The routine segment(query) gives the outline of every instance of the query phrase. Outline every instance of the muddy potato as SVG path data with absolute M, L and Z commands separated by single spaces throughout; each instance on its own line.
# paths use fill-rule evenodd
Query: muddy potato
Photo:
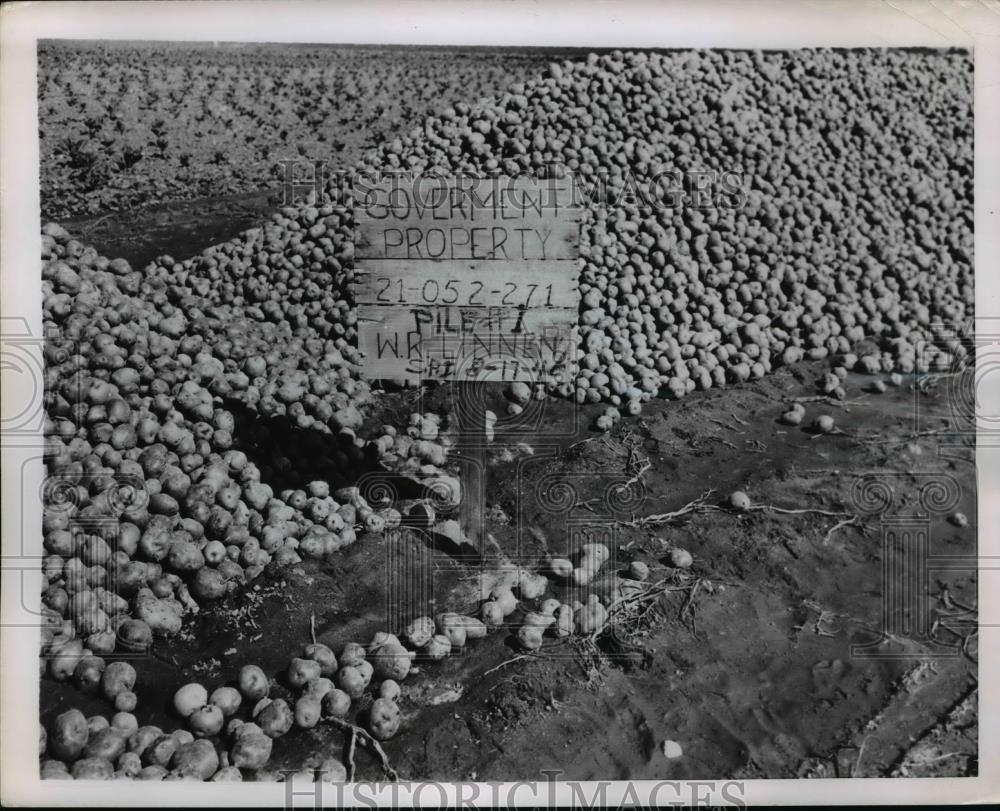
M 74 779 L 79 780 L 111 780 L 114 774 L 114 768 L 110 760 L 100 757 L 88 757 L 76 761 L 73 765 L 71 772 Z
M 417 648 L 422 647 L 428 643 L 435 632 L 435 628 L 434 621 L 429 617 L 418 617 L 406 626 L 404 633 L 404 637 L 410 645 Z
M 73 674 L 74 680 L 79 687 L 85 690 L 96 689 L 100 684 L 106 665 L 103 658 L 96 656 L 86 656 L 81 658 L 76 667 Z
M 168 773 L 166 767 L 156 764 L 146 766 L 137 774 L 137 779 L 141 780 L 160 781 L 164 779 Z
M 319 662 L 309 659 L 293 658 L 289 666 L 287 674 L 288 682 L 294 689 L 300 689 L 309 681 L 320 678 L 321 672 L 321 667 Z
M 79 710 L 71 709 L 59 715 L 53 723 L 48 740 L 48 749 L 53 756 L 64 761 L 72 761 L 80 756 L 88 740 L 89 730 L 87 719 Z
M 116 712 L 111 720 L 111 726 L 124 732 L 126 736 L 130 736 L 138 730 L 138 722 L 134 714 L 127 712 Z
M 393 737 L 398 731 L 400 724 L 401 716 L 399 706 L 393 701 L 386 698 L 377 698 L 370 709 L 369 720 L 369 725 L 372 736 L 379 740 L 387 740 Z
M 525 571 L 521 573 L 518 582 L 519 590 L 522 598 L 528 600 L 539 598 L 544 594 L 548 587 L 548 580 L 542 575 Z
M 304 689 L 304 693 L 321 700 L 323 696 L 335 688 L 333 681 L 328 678 L 322 677 L 318 679 L 312 680 L 305 685 Z
M 140 727 L 129 736 L 127 743 L 127 750 L 141 756 L 149 746 L 163 735 L 162 730 L 156 726 L 149 725 Z
M 191 730 L 197 738 L 213 737 L 221 732 L 225 717 L 222 710 L 214 704 L 209 704 L 194 711 L 188 718 L 188 723 Z
M 131 777 L 136 777 L 141 772 L 142 768 L 141 760 L 139 756 L 132 752 L 125 752 L 121 754 L 116 762 L 116 773 L 121 772 L 124 776 Z
M 742 491 L 736 491 L 731 494 L 729 501 L 732 508 L 739 511 L 746 511 L 751 505 L 751 501 L 748 495 Z
M 572 635 L 575 626 L 574 619 L 574 611 L 572 607 L 563 603 L 556 612 L 555 634 L 560 638 L 564 638 Z
M 524 616 L 523 623 L 526 626 L 542 627 L 543 630 L 555 622 L 555 615 L 536 612 L 529 612 Z
M 394 701 L 398 700 L 401 694 L 401 689 L 399 683 L 391 679 L 387 679 L 379 685 L 379 697 Z
M 446 637 L 454 648 L 463 648 L 467 640 L 467 631 L 458 614 L 448 612 L 437 615 L 435 619 L 438 633 Z
M 341 718 L 346 716 L 350 709 L 351 703 L 351 696 L 343 690 L 338 689 L 334 689 L 324 694 L 321 700 L 323 715 Z
M 55 652 L 48 661 L 48 670 L 51 677 L 57 681 L 66 681 L 72 677 L 83 656 L 83 644 L 80 640 L 72 639 Z
M 262 768 L 268 761 L 271 755 L 273 743 L 272 738 L 259 731 L 249 731 L 237 735 L 230 752 L 229 759 L 233 766 L 242 769 L 250 769 L 254 770 Z
M 388 641 L 381 645 L 369 654 L 368 662 L 372 665 L 374 675 L 381 679 L 393 679 L 399 681 L 403 680 L 409 672 L 412 660 L 413 654 L 397 642 Z
M 451 641 L 448 637 L 441 634 L 436 634 L 422 649 L 423 654 L 433 660 L 442 660 L 450 654 L 452 647 Z
M 357 642 L 346 643 L 338 659 L 340 667 L 347 666 L 356 666 L 365 661 L 366 655 L 365 648 Z
M 294 721 L 296 725 L 302 728 L 314 728 L 322 715 L 321 699 L 313 695 L 305 694 L 296 701 L 294 712 Z
M 90 735 L 82 754 L 86 758 L 102 758 L 111 761 L 115 761 L 125 752 L 127 737 L 125 731 L 109 726 L 97 732 Z
M 208 692 L 203 685 L 196 683 L 190 683 L 183 686 L 176 691 L 173 698 L 173 706 L 178 715 L 183 718 L 188 718 L 192 713 L 208 704 Z
M 585 634 L 591 634 L 601 630 L 607 622 L 607 610 L 600 602 L 597 595 L 591 595 L 588 601 L 582 608 L 575 612 L 575 616 L 578 632 Z
M 114 707 L 117 712 L 123 712 L 130 713 L 134 711 L 138 704 L 138 697 L 133 691 L 123 691 L 116 696 L 114 700 Z
M 87 720 L 89 737 L 95 735 L 99 732 L 109 728 L 110 726 L 108 719 L 100 715 L 89 716 Z
M 670 551 L 669 556 L 670 562 L 673 567 L 678 568 L 686 569 L 691 567 L 693 563 L 693 558 L 689 551 L 676 547 Z
M 228 582 L 223 572 L 217 569 L 206 566 L 199 569 L 195 574 L 191 582 L 191 592 L 197 600 L 205 602 L 212 602 L 223 598 L 228 592 Z
M 234 766 L 228 766 L 218 770 L 211 778 L 211 782 L 242 782 L 243 778 L 240 769 Z
M 328 678 L 332 677 L 336 673 L 338 666 L 338 662 L 334 653 L 328 646 L 318 643 L 308 644 L 304 650 L 303 658 L 315 661 L 320 664 L 320 676 Z
M 543 643 L 543 637 L 544 627 L 536 625 L 524 625 L 518 631 L 517 637 L 520 645 L 526 650 L 531 651 L 539 649 Z
M 554 598 L 549 598 L 543 602 L 539 610 L 541 614 L 554 616 L 556 611 L 560 605 L 560 601 Z
M 265 734 L 273 739 L 284 735 L 293 727 L 294 719 L 292 710 L 284 699 L 275 699 L 262 710 L 255 720 Z
M 255 665 L 245 665 L 240 671 L 238 680 L 239 690 L 248 701 L 256 702 L 265 697 L 269 691 L 269 686 L 267 678 L 262 669 Z
M 516 610 L 517 606 L 517 600 L 510 588 L 505 586 L 498 586 L 493 590 L 492 597 L 495 602 L 500 606 L 504 617 L 508 616 Z
M 360 698 L 364 693 L 367 686 L 367 682 L 360 666 L 342 666 L 336 675 L 336 682 L 339 688 L 351 698 L 356 699 Z M 365 661 L 359 664 L 367 664 Z
M 206 740 L 196 740 L 179 746 L 171 761 L 171 768 L 183 779 L 190 779 L 204 781 L 208 780 L 219 768 L 219 757 L 212 743 Z
M 499 603 L 491 600 L 483 603 L 480 610 L 480 614 L 483 624 L 488 628 L 498 628 L 503 624 L 504 616 L 503 610 Z
M 49 759 L 42 762 L 40 768 L 40 779 L 45 780 L 69 780 L 73 779 L 66 764 L 62 761 Z
M 242 697 L 239 691 L 232 687 L 224 686 L 215 689 L 211 694 L 209 698 L 209 703 L 219 708 L 224 716 L 228 717 L 234 715 L 240 707 L 242 702 Z
M 178 739 L 172 735 L 166 734 L 161 734 L 144 749 L 141 756 L 142 762 L 146 765 L 154 765 L 166 768 L 169 764 L 179 745 Z

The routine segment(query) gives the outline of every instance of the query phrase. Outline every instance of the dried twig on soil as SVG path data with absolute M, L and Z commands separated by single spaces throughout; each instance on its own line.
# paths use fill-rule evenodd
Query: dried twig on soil
M 647 516 L 629 521 L 619 521 L 623 525 L 631 527 L 640 527 L 666 524 L 695 513 L 719 511 L 718 507 L 706 502 L 715 491 L 710 489 L 694 500 L 674 511 Z
M 310 618 L 310 635 L 312 644 L 316 645 L 316 634 L 315 613 L 313 612 Z
M 484 677 L 502 669 L 511 664 L 520 660 L 542 658 L 548 658 L 536 655 L 536 652 L 531 652 L 516 656 L 510 659 L 506 660 L 500 664 L 486 671 L 482 675 Z
M 850 513 L 840 512 L 835 512 L 809 508 L 799 509 L 793 509 L 778 507 L 774 505 L 764 504 L 766 505 L 752 505 L 744 510 L 745 512 L 758 511 L 766 511 L 775 512 L 783 514 L 817 514 L 832 517 L 837 517 L 850 516 Z
M 346 755 L 348 770 L 348 780 L 353 783 L 355 770 L 354 755 L 357 739 L 361 740 L 379 756 L 383 770 L 392 782 L 398 781 L 398 775 L 392 767 L 388 757 L 378 741 L 362 728 L 336 717 L 326 719 L 335 726 L 349 734 L 348 748 Z
M 860 523 L 856 515 L 850 518 L 839 522 L 832 527 L 826 534 L 822 543 L 825 547 L 829 543 L 833 536 L 838 530 L 848 526 L 859 526 Z

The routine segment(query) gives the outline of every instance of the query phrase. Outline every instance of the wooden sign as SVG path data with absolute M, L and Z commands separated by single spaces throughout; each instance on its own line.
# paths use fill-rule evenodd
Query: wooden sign
M 574 205 L 570 179 L 448 177 L 419 175 L 387 177 L 375 182 L 355 181 L 355 281 L 353 293 L 358 306 L 359 349 L 365 353 L 365 375 L 372 378 L 536 380 L 550 369 L 574 363 L 579 299 L 577 282 L 580 209 Z

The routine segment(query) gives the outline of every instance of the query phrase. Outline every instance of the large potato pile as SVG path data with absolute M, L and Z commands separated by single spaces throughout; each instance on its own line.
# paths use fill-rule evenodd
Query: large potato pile
M 643 400 L 750 379 L 805 357 L 878 371 L 921 371 L 959 356 L 963 349 L 936 325 L 961 323 L 973 316 L 971 60 L 955 52 L 805 52 L 615 53 L 557 64 L 487 103 L 456 103 L 372 151 L 358 168 L 546 174 L 555 163 L 586 181 L 607 175 L 607 199 L 589 202 L 582 235 L 580 376 L 575 380 L 548 379 L 550 392 L 638 411 Z M 43 664 L 53 678 L 93 685 L 102 678 L 104 654 L 140 650 L 180 629 L 185 616 L 241 587 L 265 568 L 335 554 L 365 530 L 377 532 L 404 519 L 393 506 L 368 504 L 352 485 L 365 466 L 379 464 L 452 492 L 443 510 L 455 507 L 458 483 L 445 470 L 448 440 L 431 414 L 362 437 L 363 413 L 372 396 L 356 346 L 356 315 L 347 287 L 353 276 L 352 212 L 333 188 L 325 197 L 277 212 L 267 224 L 182 262 L 163 256 L 140 273 L 120 259 L 109 261 L 53 224 L 42 229 L 46 350 L 48 482 L 44 520 L 46 629 Z M 621 199 L 622 189 L 670 170 L 740 173 L 745 179 L 741 206 L 659 208 Z M 180 747 L 206 755 L 182 734 L 153 758 L 161 778 Z M 198 728 L 215 729 L 225 710 L 211 700 L 196 707 Z M 135 709 L 131 683 L 112 696 L 119 713 Z M 311 719 L 323 696 L 306 690 L 304 717 Z M 413 518 L 429 528 L 437 520 L 432 508 L 418 508 Z M 277 703 L 271 713 L 292 724 L 292 710 Z M 542 633 L 532 631 L 519 641 L 530 649 Z
M 124 209 L 148 203 L 255 191 L 280 184 L 285 174 L 278 162 L 326 160 L 332 168 L 344 168 L 372 145 L 417 122 L 434 104 L 493 95 L 514 77 L 528 77 L 541 63 L 535 56 L 437 49 L 397 50 L 326 46 L 232 45 L 47 41 L 39 45 L 39 105 L 42 214 L 50 219 Z

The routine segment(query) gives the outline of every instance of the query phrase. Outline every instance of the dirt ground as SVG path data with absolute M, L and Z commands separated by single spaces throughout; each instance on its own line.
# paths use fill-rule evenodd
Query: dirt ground
M 243 663 L 258 663 L 281 684 L 286 663 L 312 636 L 334 648 L 440 610 L 475 611 L 477 575 L 508 561 L 534 567 L 596 539 L 614 548 L 597 590 L 612 599 L 632 560 L 651 567 L 645 587 L 621 603 L 612 632 L 593 640 L 551 641 L 529 657 L 516 650 L 512 632 L 498 631 L 442 662 L 420 662 L 403 686 L 403 730 L 384 746 L 401 779 L 543 780 L 548 769 L 567 779 L 642 779 L 971 775 L 977 774 L 976 513 L 974 443 L 955 378 L 909 380 L 880 394 L 866 391 L 872 378 L 851 374 L 845 402 L 815 401 L 820 364 L 804 364 L 740 386 L 691 394 L 680 402 L 656 401 L 603 436 L 590 428 L 600 408 L 559 401 L 534 402 L 517 420 L 501 419 L 485 473 L 487 539 L 482 548 L 453 548 L 413 529 L 363 538 L 331 560 L 264 575 L 251 592 L 194 617 L 180 635 L 138 662 L 139 723 L 177 726 L 168 709 L 174 689 L 192 679 L 215 686 L 232 680 Z M 322 723 L 315 730 L 297 730 L 276 741 L 272 769 L 297 769 L 343 753 L 345 734 Z M 439 388 L 382 395 L 376 424 L 412 408 L 447 409 L 449 389 Z M 781 424 L 777 418 L 794 398 L 806 398 L 806 426 L 821 412 L 835 417 L 837 430 L 828 436 Z M 43 721 L 81 702 L 73 688 L 42 680 Z M 357 779 L 384 780 L 378 760 L 359 746 Z M 753 507 L 742 513 L 727 506 L 734 490 L 747 492 Z M 672 568 L 670 552 L 679 547 L 694 556 L 689 569 Z M 679 743 L 682 755 L 668 760 L 662 744 Z M 487 391 L 487 401 L 502 415 L 498 391 Z M 948 520 L 958 511 L 970 518 L 965 528 Z M 95 696 L 84 713 L 107 711 Z M 927 538 L 926 554 L 913 556 L 919 538 Z M 690 513 L 663 518 L 693 503 Z

